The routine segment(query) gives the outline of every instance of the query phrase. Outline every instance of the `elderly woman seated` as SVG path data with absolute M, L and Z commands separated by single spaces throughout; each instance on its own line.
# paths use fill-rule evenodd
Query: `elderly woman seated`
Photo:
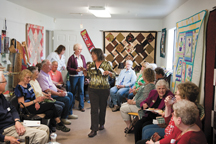
M 173 96 L 175 95 L 169 90 L 169 88 L 168 84 L 165 80 L 161 79 L 156 84 L 156 90 L 152 90 L 149 94 L 148 98 L 142 102 L 140 103 L 140 107 L 144 110 L 146 110 L 145 115 L 136 123 L 134 127 L 135 141 L 136 142 L 140 140 L 141 140 L 142 134 L 142 128 L 147 125 L 152 124 L 154 118 L 155 119 L 159 114 L 161 115 L 163 114 L 161 110 L 165 108 L 165 104 L 164 101 L 166 97 L 170 95 Z M 152 109 L 151 110 L 151 111 L 148 110 Z
M 173 113 L 173 119 L 176 126 L 180 131 L 176 131 L 172 133 L 169 137 L 169 140 L 171 141 L 167 141 L 168 143 L 183 144 L 207 144 L 207 142 L 205 136 L 205 135 L 197 124 L 195 123 L 199 115 L 199 110 L 198 110 L 196 105 L 192 102 L 187 100 L 183 100 L 179 101 L 173 105 L 174 112 Z M 148 144 L 160 144 L 160 142 L 159 141 L 155 143 L 151 140 L 146 142 Z
M 130 99 L 128 99 L 126 103 L 123 103 L 120 109 L 121 115 L 127 126 L 125 129 L 125 133 L 127 131 L 131 123 L 131 120 L 129 114 L 128 116 L 128 112 L 138 112 L 138 111 L 140 108 L 140 103 L 147 98 L 151 90 L 155 89 L 154 81 L 155 79 L 155 73 L 152 69 L 148 68 L 143 71 L 143 76 L 142 74 L 143 79 L 145 82 L 145 86 L 142 86 L 132 100 Z
M 36 98 L 32 87 L 29 83 L 31 79 L 32 73 L 32 72 L 27 69 L 24 69 L 20 74 L 20 81 L 16 87 L 15 90 L 15 94 L 18 99 L 19 104 L 20 103 L 23 103 L 30 113 L 35 114 L 39 114 L 44 113 L 46 119 L 51 119 L 50 123 L 51 122 L 54 122 L 50 125 L 55 126 L 56 124 L 56 129 L 60 130 L 64 132 L 68 132 L 71 130 L 65 126 L 61 121 L 59 117 L 58 113 L 56 113 L 56 109 L 53 103 L 41 103 L 45 98 L 44 96 Z M 22 107 L 24 106 L 20 105 L 21 108 L 24 108 Z
M 175 100 L 174 97 L 170 96 L 168 96 L 165 100 L 165 116 L 164 114 L 165 121 L 168 126 L 165 128 L 158 126 L 160 125 L 154 124 L 145 126 L 142 131 L 142 138 L 143 140 L 138 141 L 137 144 L 145 144 L 147 140 L 149 140 L 154 133 L 157 132 L 162 139 L 158 142 L 161 144 L 165 144 L 170 142 L 170 138 L 169 138 L 172 133 L 177 133 L 174 131 L 180 131 L 175 125 L 172 115 L 172 109 L 174 102 L 177 102 L 182 100 L 185 99 L 195 103 L 199 93 L 199 89 L 194 83 L 190 82 L 185 82 L 178 85 L 177 86 L 177 91 L 175 94 Z M 201 118 L 197 118 L 196 123 L 201 129 L 202 125 L 200 119 Z

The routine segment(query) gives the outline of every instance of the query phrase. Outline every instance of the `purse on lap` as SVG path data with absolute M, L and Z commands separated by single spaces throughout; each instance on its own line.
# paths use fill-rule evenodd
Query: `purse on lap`
M 31 114 L 22 102 L 19 103 L 23 106 L 23 110 L 19 105 L 20 119 L 21 121 L 26 120 L 35 120 L 42 121 L 42 118 L 34 114 Z

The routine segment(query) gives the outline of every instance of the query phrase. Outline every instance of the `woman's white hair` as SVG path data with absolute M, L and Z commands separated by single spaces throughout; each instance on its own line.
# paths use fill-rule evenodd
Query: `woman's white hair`
M 163 79 L 161 79 L 157 81 L 156 86 L 155 84 L 156 89 L 160 86 L 165 86 L 167 90 L 169 90 L 169 86 L 168 82 L 167 82 Z
M 199 111 L 196 105 L 192 102 L 188 100 L 184 99 L 179 101 L 173 105 L 173 109 L 175 113 L 176 117 L 180 117 L 183 124 L 187 125 L 191 125 L 195 123 L 199 115 Z
M 76 43 L 75 45 L 74 43 L 73 49 L 74 51 L 78 49 L 80 47 L 82 47 L 82 45 L 78 43 Z
M 149 63 L 146 68 L 152 68 L 150 69 L 155 70 L 157 67 L 158 66 L 154 63 Z

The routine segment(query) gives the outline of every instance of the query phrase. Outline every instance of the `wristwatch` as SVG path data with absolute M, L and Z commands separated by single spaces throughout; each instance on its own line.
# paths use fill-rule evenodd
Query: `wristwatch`
M 21 123 L 21 121 L 19 120 L 15 120 L 15 124 L 17 121 Z

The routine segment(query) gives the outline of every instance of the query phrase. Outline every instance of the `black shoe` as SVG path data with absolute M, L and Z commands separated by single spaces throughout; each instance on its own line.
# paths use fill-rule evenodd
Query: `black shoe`
M 56 127 L 52 127 L 51 130 L 52 132 L 56 132 Z
M 97 131 L 93 131 L 93 129 L 88 135 L 88 137 L 93 137 L 97 135 Z
M 97 129 L 99 130 L 103 130 L 104 129 L 104 125 L 102 125 Z
M 82 112 L 85 112 L 85 109 L 83 108 L 78 109 Z
M 60 127 L 57 123 L 56 128 L 57 130 L 61 130 L 63 132 L 69 132 L 70 130 L 70 128 L 67 128 L 65 125 L 61 126 Z
M 116 104 L 112 110 L 112 112 L 115 112 L 120 110 L 120 107 L 117 105 Z

